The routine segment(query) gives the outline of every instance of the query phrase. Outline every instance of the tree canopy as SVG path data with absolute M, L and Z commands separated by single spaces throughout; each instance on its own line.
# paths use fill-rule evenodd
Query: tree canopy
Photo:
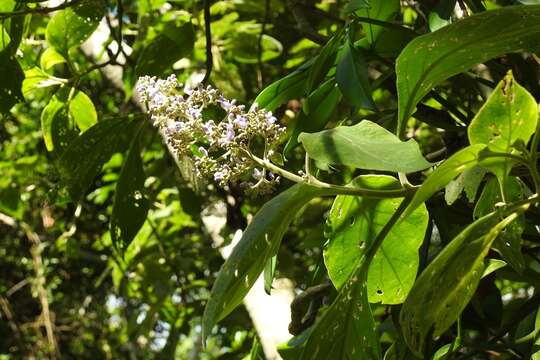
M 0 11 L 0 359 L 302 359 L 540 359 L 540 173 L 538 168 L 540 79 L 540 0 L 1 0 Z

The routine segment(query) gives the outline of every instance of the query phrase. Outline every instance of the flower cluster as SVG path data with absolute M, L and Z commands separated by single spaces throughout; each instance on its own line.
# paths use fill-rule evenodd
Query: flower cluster
M 274 154 L 274 149 L 285 130 L 278 122 L 271 112 L 258 108 L 255 103 L 248 111 L 245 106 L 223 97 L 218 90 L 211 87 L 192 89 L 184 88 L 184 95 L 179 92 L 181 86 L 174 75 L 164 80 L 146 76 L 140 78 L 136 89 L 142 101 L 146 103 L 152 121 L 160 130 L 176 157 L 191 157 L 197 175 L 210 176 L 221 185 L 225 186 L 231 181 L 237 181 L 248 172 L 257 182 L 251 186 L 263 190 L 269 190 L 279 179 L 263 168 L 258 168 L 256 159 L 266 161 Z M 215 106 L 223 116 L 220 121 L 208 118 L 205 114 L 205 110 Z M 263 154 L 258 158 L 252 151 L 253 145 L 260 145 Z

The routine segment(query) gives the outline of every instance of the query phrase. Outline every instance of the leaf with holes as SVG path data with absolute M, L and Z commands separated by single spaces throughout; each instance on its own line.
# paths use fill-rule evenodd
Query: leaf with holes
M 316 323 L 306 343 L 300 360 L 339 359 L 381 360 L 381 351 L 371 308 L 369 304 L 365 285 L 366 275 L 365 264 L 361 264 L 342 287 L 333 303 Z
M 105 9 L 103 1 L 97 0 L 86 0 L 58 12 L 49 20 L 46 30 L 46 39 L 49 44 L 64 57 L 68 57 L 68 51 L 73 47 L 81 45 L 96 29 L 105 13 Z
M 402 198 L 388 199 L 379 199 L 340 195 L 335 200 L 327 220 L 327 228 L 326 235 L 330 241 L 324 251 L 324 257 L 330 278 L 335 286 L 340 289 L 360 262 L 365 251 L 402 202 Z M 384 304 L 398 304 L 404 301 L 415 280 L 419 262 L 418 250 L 423 241 L 429 218 L 426 208 L 423 206 L 416 209 L 407 220 L 395 225 L 386 237 L 371 263 L 367 278 L 367 291 L 369 302 L 373 303 L 380 302 Z M 351 184 L 364 188 L 382 190 L 396 190 L 401 188 L 399 181 L 392 177 L 381 175 L 364 175 L 355 179 Z
M 113 245 L 118 249 L 125 250 L 144 223 L 149 207 L 149 201 L 145 196 L 144 183 L 146 179 L 140 154 L 138 143 L 138 134 L 133 139 L 133 140 L 123 165 L 116 187 L 114 198 L 110 228 Z
M 24 100 L 21 89 L 24 78 L 24 73 L 19 63 L 13 54 L 11 54 L 7 49 L 0 52 L 0 79 L 3 79 L 0 83 L 0 114 L 7 113 L 16 104 Z
M 466 228 L 447 245 L 419 276 L 402 307 L 400 314 L 400 321 L 403 335 L 408 345 L 417 355 L 421 356 L 427 335 L 433 330 L 433 336 L 439 336 L 449 328 L 456 320 L 472 297 L 482 276 L 485 267 L 484 260 L 493 242 L 500 232 L 519 216 L 515 212 L 500 221 L 500 213 L 492 213 L 477 220 Z
M 417 105 L 421 100 L 432 88 L 448 78 L 466 70 L 477 64 L 507 53 L 537 48 L 540 32 L 540 5 L 536 6 L 512 6 L 484 12 L 470 16 L 434 32 L 418 37 L 409 43 L 398 57 L 396 67 L 399 112 L 398 117 L 398 134 L 402 135 L 405 131 L 406 123 Z
M 213 286 L 203 317 L 203 341 L 205 341 L 215 324 L 227 315 L 240 304 L 263 270 L 268 261 L 276 254 L 284 234 L 297 211 L 314 197 L 327 194 L 327 190 L 320 189 L 304 184 L 296 184 L 266 203 L 255 216 L 244 232 L 242 237 L 222 267 Z
M 99 173 L 104 163 L 115 153 L 126 150 L 131 142 L 135 130 L 141 123 L 131 117 L 120 117 L 101 121 L 73 140 L 69 146 L 63 153 L 58 162 L 58 167 L 61 177 L 67 185 L 73 201 L 78 201 L 84 194 Z

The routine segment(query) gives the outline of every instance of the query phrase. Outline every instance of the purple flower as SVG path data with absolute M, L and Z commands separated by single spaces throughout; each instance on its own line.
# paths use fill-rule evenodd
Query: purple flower
M 209 121 L 203 124 L 202 126 L 206 136 L 211 137 L 213 134 L 215 125 L 214 121 L 210 120 Z
M 230 109 L 234 104 L 234 100 L 232 101 L 227 100 L 227 99 L 222 96 L 217 100 L 217 101 L 220 106 L 226 111 L 229 111 Z
M 228 144 L 234 140 L 235 134 L 233 124 L 229 123 L 228 122 L 226 129 L 226 133 L 224 138 L 222 142 L 224 143 L 222 144 Z
M 272 112 L 268 111 L 270 112 L 266 112 L 265 117 L 267 124 L 271 125 L 275 123 L 277 120 L 277 118 L 273 116 Z
M 234 121 L 234 124 L 238 126 L 239 128 L 244 129 L 248 126 L 247 118 L 244 116 L 237 115 Z

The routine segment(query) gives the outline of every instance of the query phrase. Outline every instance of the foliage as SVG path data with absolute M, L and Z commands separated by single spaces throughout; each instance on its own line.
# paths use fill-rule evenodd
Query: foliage
M 290 328 L 295 337 L 278 348 L 283 359 L 514 359 L 539 358 L 540 294 L 539 226 L 540 174 L 538 169 L 540 77 L 540 2 L 532 0 L 421 0 L 245 0 L 241 1 L 147 0 L 76 0 L 54 1 L 5 0 L 0 2 L 0 299 L 0 357 L 7 358 L 260 359 L 264 329 L 255 327 L 242 301 L 260 276 L 271 295 L 275 278 L 290 278 L 296 291 Z M 219 252 L 242 233 L 225 262 Z

